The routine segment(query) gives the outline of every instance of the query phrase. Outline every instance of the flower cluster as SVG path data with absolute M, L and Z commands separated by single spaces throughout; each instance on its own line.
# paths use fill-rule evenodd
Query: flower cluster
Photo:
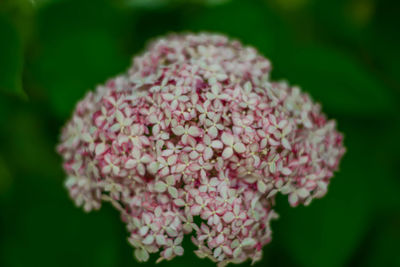
M 261 258 L 263 246 L 271 240 L 270 220 L 278 216 L 273 209 L 275 196 L 278 192 L 287 195 L 291 205 L 308 204 L 313 198 L 323 196 L 343 154 L 342 137 L 335 129 L 335 122 L 327 120 L 320 110 L 320 106 L 312 102 L 309 96 L 283 82 L 269 81 L 270 62 L 253 49 L 219 35 L 199 34 L 195 35 L 174 35 L 155 41 L 143 55 L 134 58 L 133 66 L 124 74 L 110 80 L 94 92 L 90 92 L 78 104 L 72 118 L 64 128 L 58 150 L 62 156 L 68 177 L 66 184 L 72 198 L 87 211 L 100 208 L 102 201 L 109 201 L 119 210 L 130 234 L 129 241 L 135 249 L 137 260 L 147 261 L 150 253 L 160 252 L 160 260 L 168 260 L 183 254 L 182 241 L 185 234 L 191 234 L 193 243 L 199 248 L 194 252 L 201 258 L 207 257 L 223 266 L 230 262 L 239 263 L 251 258 L 254 262 Z

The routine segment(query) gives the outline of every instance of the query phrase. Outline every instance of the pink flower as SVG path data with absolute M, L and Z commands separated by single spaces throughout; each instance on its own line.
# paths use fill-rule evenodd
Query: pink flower
M 163 99 L 167 101 L 171 101 L 170 106 L 171 109 L 174 110 L 177 108 L 179 103 L 185 102 L 189 100 L 188 96 L 184 95 L 183 92 L 183 88 L 181 87 L 176 87 L 173 93 L 166 93 L 162 95 Z
M 210 200 L 204 198 L 199 196 L 195 196 L 195 202 L 191 208 L 191 215 L 193 216 L 200 215 L 201 211 L 205 209 L 208 204 Z
M 174 187 L 175 181 L 174 176 L 171 175 L 166 178 L 166 182 L 160 181 L 155 183 L 155 189 L 156 191 L 161 193 L 167 191 L 168 191 L 170 195 L 174 198 L 177 198 L 178 196 L 178 191 L 176 187 Z
M 178 126 L 172 129 L 172 131 L 175 135 L 180 136 L 181 136 L 183 144 L 186 144 L 188 141 L 188 139 L 193 140 L 193 137 L 197 137 L 200 136 L 201 132 L 199 128 L 197 126 L 191 125 L 193 126 L 187 125 L 183 126 L 179 125 Z
M 220 183 L 220 181 L 218 178 L 214 177 L 210 179 L 206 178 L 208 177 L 203 178 L 203 176 L 200 180 L 201 186 L 200 184 L 199 191 L 204 193 L 205 192 L 209 192 L 216 191 L 217 187 Z
M 178 237 L 173 241 L 170 239 L 168 239 L 166 246 L 168 247 L 160 254 L 166 259 L 171 259 L 174 255 L 181 256 L 183 255 L 184 250 L 181 245 L 181 244 L 183 237 Z
M 232 262 L 237 264 L 251 258 L 254 263 L 261 258 L 261 248 L 271 241 L 271 220 L 277 217 L 273 209 L 277 193 L 287 195 L 290 205 L 308 204 L 314 199 L 323 196 L 344 152 L 341 134 L 337 132 L 335 122 L 327 120 L 320 107 L 297 87 L 291 87 L 286 83 L 269 81 L 270 62 L 254 50 L 220 35 L 202 34 L 190 35 L 174 35 L 155 41 L 144 54 L 134 58 L 134 63 L 126 73 L 110 80 L 85 96 L 77 105 L 72 117 L 63 130 L 58 150 L 63 159 L 63 165 L 68 177 L 66 185 L 72 199 L 87 211 L 100 208 L 102 201 L 108 201 L 120 212 L 129 232 L 129 241 L 135 250 L 134 255 L 140 261 L 148 261 L 151 253 L 160 252 L 159 261 L 172 259 L 183 254 L 182 240 L 184 235 L 194 232 L 192 240 L 197 248 L 195 254 L 202 258 L 208 258 L 222 266 Z
M 223 148 L 223 145 L 221 141 L 217 140 L 212 140 L 210 136 L 209 135 L 205 135 L 203 139 L 203 140 L 205 147 L 203 155 L 204 160 L 206 161 L 212 158 L 214 154 L 214 150 L 218 150 Z
M 211 104 L 210 100 L 206 100 L 205 102 L 201 104 L 199 103 L 195 105 L 195 107 L 199 114 L 198 119 L 199 117 L 199 122 L 201 125 L 205 124 L 205 120 L 208 118 L 210 118 L 214 117 L 215 113 L 213 112 L 211 108 Z
M 226 146 L 224 150 L 223 151 L 222 156 L 225 160 L 226 159 L 230 158 L 233 154 L 235 152 L 240 153 L 244 153 L 246 150 L 245 146 L 240 142 L 238 137 L 236 137 L 229 133 L 224 132 L 221 137 L 222 141 Z
M 195 160 L 199 158 L 199 156 L 203 154 L 204 149 L 205 149 L 203 144 L 201 143 L 197 143 L 194 139 L 190 138 L 192 139 L 188 139 L 188 145 L 182 149 L 189 154 L 189 158 L 192 160 Z
M 115 156 L 110 154 L 106 154 L 104 158 L 105 166 L 103 167 L 102 172 L 105 174 L 109 174 L 111 173 L 115 175 L 118 175 L 120 171 L 120 167 L 119 164 L 120 160 Z
M 221 92 L 221 86 L 217 84 L 215 84 L 211 86 L 211 90 L 208 92 L 206 94 L 207 99 L 211 101 L 215 101 L 214 100 L 219 102 L 221 100 L 227 100 L 229 97 L 230 96 L 226 94 Z
M 234 220 L 242 220 L 246 218 L 246 216 L 245 212 L 241 210 L 239 205 L 234 205 L 233 210 L 234 211 L 229 211 L 224 214 L 223 219 L 226 223 L 230 223 Z
M 138 149 L 133 149 L 132 154 L 132 158 L 128 159 L 125 164 L 125 168 L 130 169 L 131 169 L 135 168 L 139 174 L 139 175 L 143 176 L 144 175 L 146 170 L 145 168 L 145 164 L 148 164 L 152 160 L 150 156 L 146 154 L 142 155 Z
M 211 136 L 209 137 L 216 138 L 218 135 L 219 131 L 222 131 L 225 127 L 220 123 L 221 119 L 221 115 L 217 114 L 213 114 L 215 115 L 211 115 L 210 118 L 205 120 L 205 124 L 207 128 L 207 133 Z

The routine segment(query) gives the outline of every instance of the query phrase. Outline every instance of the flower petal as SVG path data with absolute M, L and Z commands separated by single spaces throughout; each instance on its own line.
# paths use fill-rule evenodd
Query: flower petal
M 233 135 L 228 133 L 224 132 L 221 137 L 223 143 L 229 146 L 233 145 L 234 139 Z
M 168 189 L 169 194 L 174 198 L 177 198 L 178 196 L 178 191 L 175 187 L 171 186 L 169 186 Z
M 192 136 L 196 137 L 200 135 L 200 130 L 199 128 L 195 126 L 191 126 L 188 130 L 188 134 Z
M 226 159 L 230 158 L 233 154 L 233 149 L 230 147 L 226 147 L 223 152 L 222 155 L 223 158 Z
M 226 212 L 223 217 L 223 220 L 227 223 L 228 223 L 232 222 L 234 218 L 234 214 L 231 212 Z
M 173 133 L 178 136 L 183 135 L 185 132 L 185 130 L 183 126 L 180 125 L 172 129 Z
M 239 143 L 241 142 L 237 143 L 234 145 L 235 152 L 236 151 L 238 153 L 244 153 L 246 150 L 245 145 L 244 147 L 243 143 Z
M 167 187 L 167 186 L 168 185 L 163 182 L 160 181 L 156 183 L 154 187 L 156 191 L 161 193 L 166 191 Z

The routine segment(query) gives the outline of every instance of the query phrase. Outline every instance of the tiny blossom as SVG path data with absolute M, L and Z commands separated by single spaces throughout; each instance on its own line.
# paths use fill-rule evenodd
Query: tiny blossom
M 178 136 L 182 136 L 182 143 L 185 144 L 188 142 L 188 138 L 189 140 L 193 140 L 193 137 L 196 137 L 200 135 L 200 130 L 197 126 L 191 125 L 193 126 L 188 125 L 185 125 L 185 127 L 181 125 L 179 125 L 171 130 L 176 135 Z
M 233 135 L 229 133 L 224 132 L 221 137 L 223 142 L 226 146 L 226 147 L 223 152 L 222 155 L 223 158 L 226 159 L 230 158 L 233 154 L 234 151 L 238 153 L 242 153 L 245 152 L 246 149 L 244 145 L 240 142 L 238 137 Z
M 253 263 L 261 259 L 263 246 L 271 241 L 271 220 L 278 217 L 273 208 L 277 193 L 286 195 L 291 206 L 308 205 L 313 199 L 323 197 L 345 151 L 342 142 L 343 136 L 336 131 L 336 124 L 321 112 L 321 107 L 298 88 L 283 82 L 274 82 L 269 79 L 271 63 L 250 47 L 243 47 L 239 42 L 220 35 L 204 34 L 171 35 L 157 40 L 141 55 L 134 58 L 133 64 L 126 73 L 110 80 L 85 96 L 78 104 L 71 119 L 63 130 L 58 151 L 63 158 L 64 168 L 67 174 L 66 185 L 72 199 L 86 211 L 100 208 L 102 201 L 108 201 L 119 211 L 129 233 L 128 241 L 135 249 L 134 254 L 138 261 L 148 261 L 151 253 L 159 253 L 158 261 L 169 260 L 184 253 L 182 242 L 184 235 L 192 233 L 192 240 L 197 248 L 195 254 L 201 258 L 208 258 L 222 267 L 230 263 L 239 263 L 251 259 Z
M 225 127 L 224 128 L 223 124 L 219 123 L 221 119 L 221 116 L 218 114 L 214 114 L 210 119 L 206 119 L 205 124 L 208 128 L 207 127 L 207 132 L 211 137 L 216 138 L 218 135 L 219 131 L 223 130 Z
M 162 182 L 163 181 L 156 182 L 155 186 L 155 190 L 158 192 L 162 193 L 163 192 L 168 191 L 170 195 L 174 198 L 176 198 L 178 195 L 178 191 L 175 186 L 174 188 L 175 181 L 174 177 L 170 175 L 166 179 L 166 183 Z
M 203 140 L 205 147 L 203 157 L 204 155 L 204 160 L 208 160 L 212 158 L 214 154 L 214 150 L 221 149 L 223 148 L 223 145 L 221 141 L 217 140 L 212 140 L 209 135 L 205 135 L 203 139 Z

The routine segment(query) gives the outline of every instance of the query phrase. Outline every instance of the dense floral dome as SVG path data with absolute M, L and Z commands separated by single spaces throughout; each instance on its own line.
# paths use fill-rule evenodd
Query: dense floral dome
M 168 260 L 183 254 L 182 241 L 184 234 L 192 234 L 192 240 L 198 248 L 195 252 L 201 258 L 208 257 L 222 266 L 230 262 L 238 263 L 249 259 L 256 261 L 262 257 L 262 247 L 271 240 L 270 220 L 278 217 L 273 208 L 277 192 L 287 195 L 291 205 L 308 204 L 312 199 L 323 196 L 343 154 L 342 137 L 336 130 L 334 121 L 328 121 L 318 105 L 297 87 L 290 87 L 287 83 L 269 81 L 270 62 L 250 47 L 246 47 L 221 35 L 195 34 L 169 36 L 155 40 L 143 54 L 134 58 L 133 66 L 124 74 L 110 80 L 104 85 L 89 93 L 78 104 L 72 118 L 64 128 L 58 150 L 62 156 L 68 177 L 66 184 L 72 198 L 87 211 L 100 208 L 102 201 L 109 201 L 119 210 L 129 232 L 129 240 L 139 261 L 147 261 L 150 253 L 160 252 L 160 260 Z

